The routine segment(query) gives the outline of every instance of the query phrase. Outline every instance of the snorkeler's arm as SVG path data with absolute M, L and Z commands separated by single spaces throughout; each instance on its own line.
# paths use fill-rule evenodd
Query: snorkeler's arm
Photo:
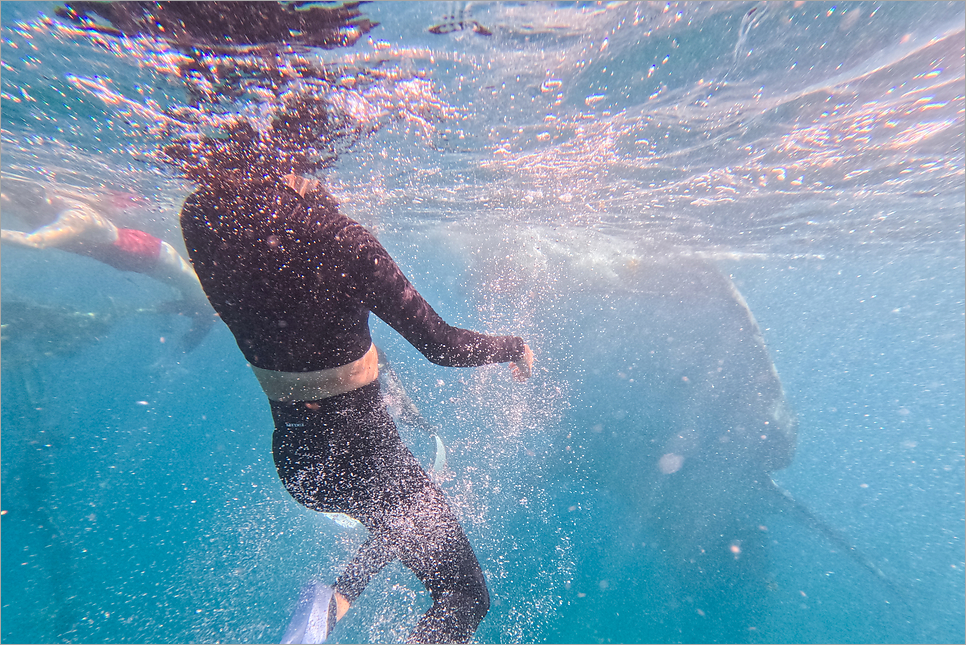
M 356 225 L 345 229 L 344 235 L 352 238 L 351 243 L 355 250 L 355 265 L 358 289 L 364 294 L 363 302 L 374 313 L 397 331 L 429 360 L 440 365 L 452 367 L 469 367 L 495 363 L 512 362 L 527 365 L 528 349 L 521 338 L 513 336 L 491 336 L 451 326 L 445 322 L 419 294 L 379 242 L 360 226 Z M 521 376 L 526 373 L 521 369 Z
M 56 248 L 80 241 L 111 244 L 117 237 L 117 228 L 108 220 L 91 209 L 83 206 L 75 206 L 62 212 L 55 221 L 30 233 L 8 230 L 2 230 L 2 241 L 37 249 Z

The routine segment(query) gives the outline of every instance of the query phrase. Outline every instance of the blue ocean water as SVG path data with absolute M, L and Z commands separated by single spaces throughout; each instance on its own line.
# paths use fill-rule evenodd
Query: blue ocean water
M 374 334 L 425 416 L 439 426 L 450 453 L 446 492 L 479 556 L 492 596 L 492 608 L 474 638 L 481 642 L 962 642 L 964 638 L 964 516 L 966 400 L 964 201 L 964 15 L 961 3 L 446 3 L 364 4 L 379 26 L 350 49 L 310 54 L 328 62 L 388 67 L 432 83 L 426 112 L 398 115 L 346 153 L 325 178 L 348 214 L 372 228 L 422 294 L 452 325 L 523 336 L 537 353 L 536 376 L 522 386 L 502 366 L 457 371 L 431 365 L 383 323 L 373 320 Z M 334 577 L 366 535 L 295 504 L 280 485 L 272 465 L 270 409 L 226 328 L 218 325 L 194 352 L 177 349 L 189 321 L 152 310 L 173 294 L 162 284 L 60 251 L 35 252 L 4 245 L 2 255 L 2 641 L 7 642 L 278 642 L 306 577 Z M 146 50 L 96 42 L 53 21 L 54 3 L 2 3 L 2 173 L 140 198 L 117 217 L 181 247 L 176 212 L 190 188 L 155 161 L 158 138 L 140 105 L 185 103 L 183 92 Z M 733 282 L 753 314 L 799 425 L 794 459 L 769 475 L 857 550 L 851 552 L 725 463 L 667 474 L 654 466 L 669 431 L 723 425 L 738 393 L 708 402 L 679 383 L 729 342 L 747 348 L 753 337 L 725 335 L 730 294 L 711 275 Z M 397 563 L 379 574 L 332 637 L 339 642 L 401 642 L 430 601 L 418 581 Z M 414 453 L 428 466 L 433 448 L 425 436 L 400 426 Z M 721 555 L 703 540 L 719 526 L 731 548 Z M 690 538 L 709 551 L 677 562 Z M 466 27 L 442 36 L 427 31 L 440 23 Z

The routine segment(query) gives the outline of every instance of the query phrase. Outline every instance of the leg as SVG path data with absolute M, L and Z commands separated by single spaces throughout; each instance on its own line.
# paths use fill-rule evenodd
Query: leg
M 180 291 L 185 299 L 206 300 L 203 290 L 192 266 L 167 242 L 161 241 L 156 265 L 150 276 L 159 280 L 167 282 Z
M 149 275 L 175 288 L 181 296 L 181 300 L 165 304 L 175 307 L 176 313 L 191 318 L 191 326 L 180 342 L 183 351 L 191 351 L 206 337 L 216 320 L 214 312 L 191 265 L 167 242 L 161 241 L 157 263 Z
M 405 454 L 393 459 L 392 479 L 386 478 L 384 491 L 391 497 L 401 494 L 398 503 L 380 509 L 364 521 L 372 534 L 336 582 L 336 589 L 351 602 L 355 601 L 373 576 L 386 564 L 398 557 L 430 591 L 434 604 L 420 620 L 410 637 L 411 642 L 466 642 L 472 635 L 489 609 L 489 598 L 484 576 L 470 544 L 442 492 L 428 477 L 405 447 L 400 445 Z
M 355 602 L 362 593 L 369 582 L 384 566 L 396 559 L 397 555 L 389 546 L 383 538 L 372 534 L 367 541 L 362 545 L 335 583 L 335 588 L 350 604 Z
M 346 513 L 364 523 L 371 535 L 336 583 L 336 590 L 351 602 L 357 599 L 371 578 L 387 563 L 398 557 L 428 588 L 435 603 L 415 627 L 411 640 L 423 642 L 461 642 L 469 639 L 489 608 L 489 598 L 481 568 L 469 542 L 439 487 L 431 481 L 399 438 L 394 423 L 382 405 L 377 382 L 346 395 L 307 404 L 271 404 L 277 425 L 272 446 L 278 471 L 288 490 L 299 502 L 315 510 Z
M 413 531 L 407 539 L 416 538 L 415 549 L 400 554 L 402 562 L 413 571 L 431 593 L 435 603 L 420 620 L 410 636 L 410 642 L 430 643 L 465 642 L 469 640 L 489 609 L 489 596 L 482 570 L 470 544 L 452 511 L 445 505 L 445 514 L 450 520 L 442 521 L 443 507 L 431 514 L 440 520 L 403 528 L 403 532 Z M 426 507 L 417 512 L 425 518 Z M 447 504 L 440 493 L 440 502 Z

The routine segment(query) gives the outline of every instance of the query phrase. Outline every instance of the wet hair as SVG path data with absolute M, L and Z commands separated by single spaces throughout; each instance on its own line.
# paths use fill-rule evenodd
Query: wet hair
M 275 174 L 273 168 L 278 165 L 270 162 L 265 155 L 267 151 L 266 146 L 260 145 L 258 132 L 248 123 L 240 121 L 223 128 L 222 136 L 194 135 L 185 136 L 162 148 L 162 160 L 178 169 L 187 179 L 203 184 L 218 183 L 219 179 L 235 175 L 243 175 L 249 178 L 253 178 L 259 175 L 268 176 Z
M 286 109 L 277 114 L 272 123 L 271 132 L 272 137 L 293 146 L 313 146 L 318 142 L 327 140 L 330 128 L 330 121 L 329 112 L 323 100 L 313 100 L 303 97 L 298 99 Z
M 304 96 L 295 100 L 278 113 L 273 119 L 268 138 L 277 151 L 282 164 L 297 174 L 304 174 L 317 171 L 329 166 L 338 158 L 339 150 L 347 148 L 347 132 L 342 120 L 333 116 L 326 101 L 319 98 Z
M 182 137 L 162 148 L 162 160 L 175 168 L 189 180 L 202 184 L 217 184 L 240 179 L 248 181 L 277 179 L 290 172 L 300 175 L 312 174 L 330 165 L 338 157 L 334 144 L 341 136 L 339 130 L 335 128 L 324 100 L 302 97 L 276 114 L 267 132 L 261 133 L 243 116 L 222 128 L 219 136 L 202 135 L 196 134 Z

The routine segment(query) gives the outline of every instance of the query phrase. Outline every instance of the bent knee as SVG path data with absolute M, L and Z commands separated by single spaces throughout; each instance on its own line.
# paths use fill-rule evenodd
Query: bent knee
M 459 590 L 453 593 L 451 597 L 451 602 L 462 614 L 475 619 L 477 624 L 485 617 L 490 607 L 490 599 L 487 587 L 481 570 L 476 576 Z
M 477 607 L 476 614 L 481 622 L 490 608 L 490 600 L 488 592 L 485 585 L 477 601 Z

